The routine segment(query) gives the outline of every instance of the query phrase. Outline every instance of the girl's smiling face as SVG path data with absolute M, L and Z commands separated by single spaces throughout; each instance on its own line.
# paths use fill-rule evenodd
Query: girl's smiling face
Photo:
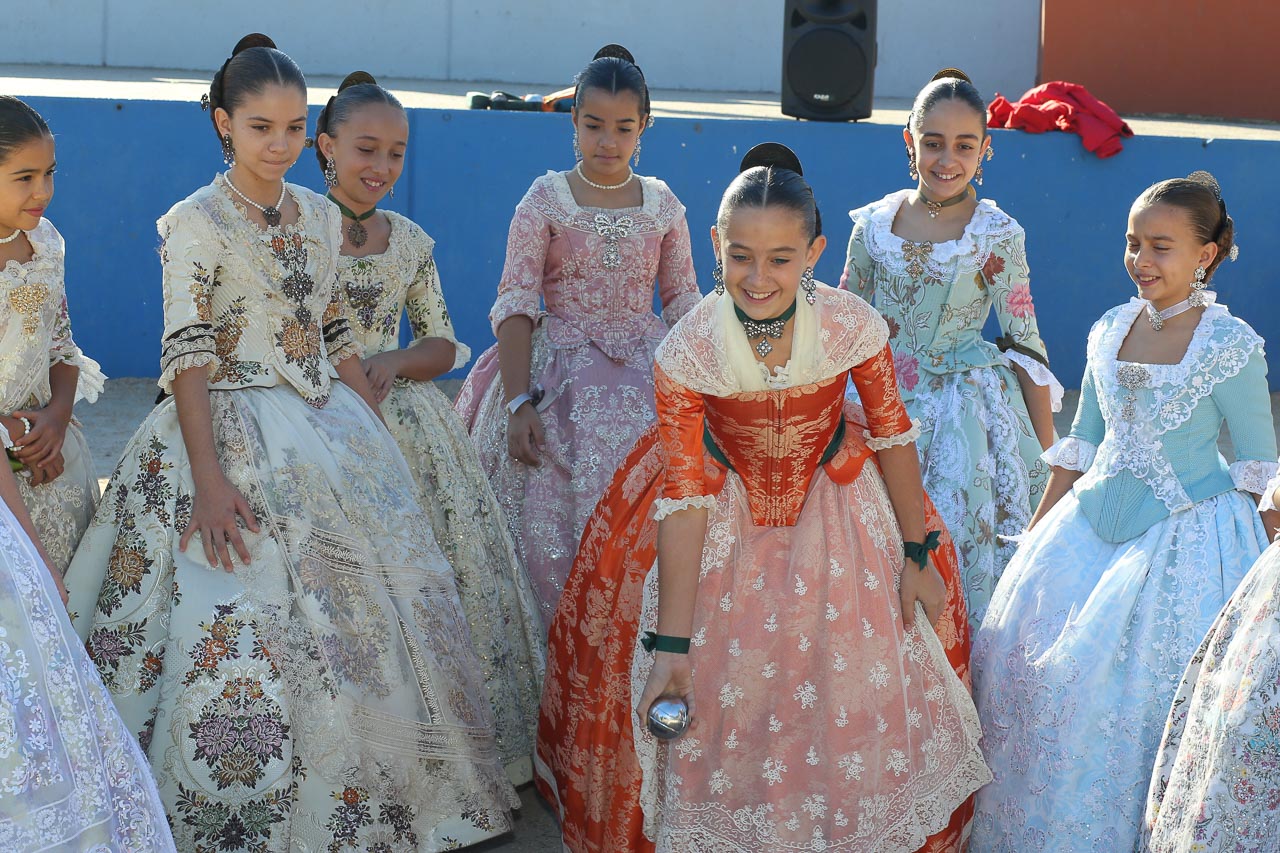
M 1202 243 L 1193 229 L 1190 215 L 1186 209 L 1165 203 L 1146 204 L 1138 201 L 1130 211 L 1126 236 L 1125 267 L 1143 297 L 1162 310 L 1188 298 L 1197 267 L 1209 267 L 1219 251 L 1217 243 Z
M 48 134 L 41 134 L 16 147 L 0 164 L 0 237 L 6 237 L 17 229 L 29 231 L 37 227 L 54 194 L 54 179 L 56 164 L 54 138 Z
M 321 151 L 335 165 L 339 184 L 331 189 L 333 195 L 357 213 L 378 205 L 400 177 L 404 166 L 409 130 L 407 117 L 403 109 L 387 103 L 371 103 L 357 108 L 332 134 L 323 133 L 316 139 Z
M 966 102 L 955 99 L 938 101 L 919 121 L 913 130 L 904 130 L 904 141 L 915 153 L 919 175 L 919 185 L 932 199 L 939 200 L 953 197 L 964 191 L 978 169 L 980 159 L 990 144 L 983 119 Z
M 804 270 L 816 264 L 826 244 L 825 236 L 818 236 L 811 242 L 803 219 L 793 210 L 780 206 L 740 207 L 729 214 L 723 230 L 712 228 L 712 240 L 723 265 L 724 284 L 727 292 L 739 308 L 752 319 L 761 320 L 779 316 L 795 301 Z

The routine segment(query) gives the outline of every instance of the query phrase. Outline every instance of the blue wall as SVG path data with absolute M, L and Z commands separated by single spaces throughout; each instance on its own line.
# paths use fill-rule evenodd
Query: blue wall
M 1240 262 L 1223 266 L 1218 283 L 1220 298 L 1268 339 L 1280 339 L 1280 322 L 1269 308 L 1266 233 L 1274 236 L 1274 181 L 1265 180 L 1280 142 L 1137 137 L 1116 157 L 1101 161 L 1084 151 L 1075 135 L 994 131 L 995 156 L 982 189 L 1026 227 L 1037 314 L 1055 371 L 1067 387 L 1079 387 L 1087 329 L 1101 313 L 1135 293 L 1121 262 L 1127 211 L 1137 193 L 1156 180 L 1206 168 L 1220 178 L 1242 248 Z M 49 215 L 68 240 L 67 286 L 77 342 L 113 376 L 156 376 L 162 319 L 155 219 L 222 168 L 218 146 L 207 115 L 194 103 L 31 98 L 57 135 L 59 180 Z M 437 258 L 458 335 L 478 353 L 493 341 L 486 319 L 501 271 L 510 214 L 535 175 L 571 164 L 569 123 L 565 115 L 470 111 L 412 110 L 409 164 L 391 206 L 419 222 L 437 240 Z M 687 206 L 700 280 L 708 290 L 713 262 L 708 233 L 721 192 L 735 173 L 742 152 L 758 141 L 778 140 L 795 148 L 817 193 L 831 244 L 818 267 L 818 278 L 834 284 L 839 278 L 851 225 L 844 212 L 908 184 L 900 128 L 885 125 L 804 123 L 788 120 L 724 120 L 663 118 L 646 135 L 641 171 L 663 177 Z M 289 178 L 318 190 L 322 185 L 313 154 L 308 150 Z M 1270 379 L 1280 388 L 1279 370 Z

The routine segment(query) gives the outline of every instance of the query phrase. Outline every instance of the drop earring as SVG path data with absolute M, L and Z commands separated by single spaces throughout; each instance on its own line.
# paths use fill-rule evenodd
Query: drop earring
M 1207 299 L 1205 294 L 1207 270 L 1202 266 L 1198 266 L 1195 271 L 1195 279 L 1191 284 L 1192 289 L 1187 301 L 1191 307 L 1202 307 L 1207 304 Z
M 575 127 L 572 142 L 572 146 L 575 160 L 579 162 L 583 160 L 583 156 L 579 141 L 578 133 Z
M 994 150 L 989 144 L 976 169 L 974 177 L 975 182 L 980 186 L 983 184 L 983 165 L 981 161 L 982 158 L 989 162 L 994 156 Z
M 389 197 L 394 199 L 394 189 L 395 189 L 394 185 L 392 185 L 389 190 Z
M 638 138 L 634 152 L 633 161 L 634 167 L 638 168 L 640 162 L 641 146 L 642 141 Z
M 908 154 L 909 176 L 914 181 L 919 181 L 919 174 L 917 166 L 915 153 L 913 149 L 908 148 Z
M 714 288 L 717 295 L 724 295 L 725 289 L 723 267 L 721 262 L 718 259 L 716 265 L 712 272 L 713 279 L 716 283 Z
M 221 139 L 222 151 L 224 162 L 229 168 L 235 164 L 235 154 L 231 136 L 228 134 L 224 134 Z
M 803 272 L 801 278 L 800 285 L 804 293 L 804 297 L 807 303 L 812 306 L 816 301 L 816 282 L 814 276 L 814 269 L 808 266 Z
M 324 180 L 327 186 L 331 188 L 338 186 L 338 177 L 335 162 L 331 159 L 327 159 L 323 174 Z

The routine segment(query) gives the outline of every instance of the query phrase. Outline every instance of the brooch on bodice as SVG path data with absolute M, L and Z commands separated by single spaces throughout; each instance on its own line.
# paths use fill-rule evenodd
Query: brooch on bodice
M 593 225 L 598 235 L 605 239 L 605 243 L 602 264 L 605 269 L 616 270 L 622 266 L 622 261 L 620 247 L 620 239 L 630 235 L 630 230 L 635 224 L 633 218 L 629 216 L 625 216 L 614 219 L 603 213 L 597 213 L 594 218 Z
M 1120 415 L 1127 420 L 1132 420 L 1136 415 L 1137 389 L 1148 385 L 1151 379 L 1151 374 L 1144 365 L 1133 363 L 1124 363 L 1117 370 L 1117 381 L 1128 390 L 1128 394 L 1124 401 Z

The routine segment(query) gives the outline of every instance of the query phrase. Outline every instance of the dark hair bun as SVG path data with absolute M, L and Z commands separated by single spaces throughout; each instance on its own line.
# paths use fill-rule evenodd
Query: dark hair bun
M 274 41 L 267 35 L 260 33 L 252 33 L 245 36 L 238 41 L 231 54 L 233 57 L 248 49 L 256 47 L 262 47 L 276 49 L 277 47 Z
M 949 67 L 940 70 L 933 75 L 930 82 L 951 78 L 959 79 L 972 84 L 972 80 L 966 73 L 959 69 L 953 67 Z
M 1204 186 L 1212 191 L 1216 199 L 1221 200 L 1222 198 L 1220 185 L 1216 178 L 1208 171 L 1201 170 L 1197 170 L 1187 176 L 1187 180 Z
M 593 60 L 604 58 L 618 58 L 630 63 L 635 64 L 635 60 L 630 51 L 621 45 L 617 44 L 607 44 L 598 50 L 594 55 Z
M 339 86 L 337 91 L 340 92 L 352 86 L 366 84 L 377 85 L 377 82 L 373 76 L 367 72 L 363 71 L 354 71 L 346 76 Z
M 740 173 L 758 166 L 780 168 L 789 170 L 803 177 L 803 170 L 798 156 L 789 148 L 781 143 L 773 142 L 765 142 L 753 146 L 743 157 L 740 164 Z

